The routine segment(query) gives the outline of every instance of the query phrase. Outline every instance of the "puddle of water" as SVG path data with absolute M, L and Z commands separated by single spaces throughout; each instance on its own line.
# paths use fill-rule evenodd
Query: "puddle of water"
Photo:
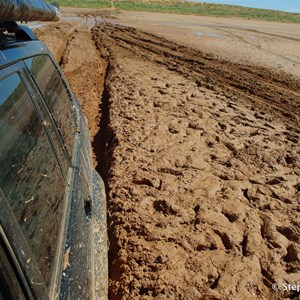
M 208 34 L 207 35 L 207 36 L 214 37 L 219 37 L 219 35 L 218 34 L 210 33 Z
M 194 32 L 194 35 L 199 36 L 203 36 L 216 37 L 220 37 L 220 35 L 213 33 L 208 33 L 208 34 L 201 32 L 197 31 L 199 32 Z
M 115 19 L 107 18 L 106 21 L 112 24 L 121 24 L 121 22 L 119 20 Z
M 32 23 L 30 24 L 26 24 L 26 26 L 27 26 L 31 29 L 35 29 L 40 28 L 46 26 L 46 24 L 36 23 Z
M 74 17 L 62 17 L 61 19 L 65 21 L 80 21 L 84 18 L 80 17 L 76 17 L 78 16 Z

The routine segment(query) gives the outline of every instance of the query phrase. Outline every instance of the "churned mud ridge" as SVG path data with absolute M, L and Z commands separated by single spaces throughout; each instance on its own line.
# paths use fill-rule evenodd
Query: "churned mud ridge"
M 63 68 L 63 66 L 67 64 L 67 60 L 70 52 L 70 45 L 73 39 L 76 38 L 75 34 L 76 36 L 78 26 L 74 26 L 65 36 L 63 39 L 65 42 L 63 46 L 63 50 L 60 56 L 60 58 L 58 62 L 59 66 Z
M 55 24 L 54 26 L 53 24 L 34 30 L 39 39 L 43 41 L 47 46 L 51 52 L 54 56 L 55 60 L 60 63 L 65 52 L 68 47 L 68 43 L 70 36 L 74 33 L 75 29 L 78 25 L 78 23 L 64 22 L 63 26 Z
M 300 175 L 299 131 L 299 80 L 286 74 L 254 66 L 248 66 L 217 60 L 214 56 L 170 42 L 166 39 L 130 28 L 108 24 L 102 24 L 92 29 L 93 38 L 102 58 L 108 65 L 102 102 L 103 116 L 100 134 L 105 137 L 105 143 L 101 147 L 105 162 L 105 172 L 101 171 L 107 183 L 108 209 L 108 222 L 110 241 L 110 299 L 268 299 L 293 298 L 299 295 L 294 291 L 287 291 L 283 294 L 272 291 L 272 283 L 296 283 L 300 281 L 299 268 L 300 253 L 299 226 Z

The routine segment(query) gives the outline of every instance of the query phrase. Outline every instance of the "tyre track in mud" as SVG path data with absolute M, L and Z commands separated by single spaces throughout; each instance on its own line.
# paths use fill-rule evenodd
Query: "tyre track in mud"
M 282 87 L 285 88 L 291 89 L 297 92 L 299 91 L 299 80 L 294 80 L 290 82 L 291 78 L 287 77 L 283 74 L 280 74 L 261 67 L 248 66 L 230 63 L 216 59 L 211 55 L 202 53 L 201 51 L 182 46 L 157 36 L 143 32 L 137 34 L 135 29 L 131 28 L 125 30 L 122 27 L 114 28 L 114 31 L 118 30 L 124 32 L 134 40 L 132 41 L 123 37 L 119 37 L 116 33 L 111 36 L 132 44 L 151 51 L 155 53 L 163 54 L 166 56 L 170 55 L 174 58 L 178 58 L 184 62 L 198 63 L 209 71 L 214 71 L 213 66 L 209 66 L 209 64 L 213 64 L 217 69 L 221 63 L 223 68 L 227 66 L 232 69 L 237 69 L 242 72 L 243 77 L 247 77 L 245 75 L 250 73 L 256 77 L 256 79 L 264 79 L 267 83 L 272 84 L 275 82 L 282 83 Z M 153 46 L 153 44 L 159 46 L 156 52 Z M 164 48 L 166 48 L 170 51 L 167 54 Z M 148 42 L 147 46 L 143 44 Z M 181 50 L 181 54 L 179 51 L 176 50 Z M 145 37 L 141 36 L 145 34 Z
M 220 61 L 212 57 L 195 50 L 170 42 L 166 40 L 144 32 L 139 32 L 132 28 L 126 28 L 114 25 L 107 25 L 103 34 L 107 35 L 121 46 L 133 52 L 137 55 L 145 55 L 149 57 L 154 56 L 154 60 L 159 56 L 163 57 L 158 63 L 168 66 L 170 70 L 180 73 L 187 78 L 193 78 L 198 81 L 199 86 L 202 84 L 215 90 L 220 89 L 228 92 L 240 98 L 253 105 L 259 104 L 260 105 L 269 104 L 265 109 L 277 111 L 281 116 L 288 117 L 297 122 L 300 109 L 300 80 L 287 75 L 260 67 L 248 66 Z
M 65 43 L 63 46 L 63 51 L 60 56 L 58 63 L 61 68 L 63 68 L 63 64 L 64 66 L 67 62 L 68 56 L 70 52 L 70 45 L 71 41 L 75 38 L 75 33 L 79 25 L 75 26 L 67 33 L 65 39 L 64 37 Z

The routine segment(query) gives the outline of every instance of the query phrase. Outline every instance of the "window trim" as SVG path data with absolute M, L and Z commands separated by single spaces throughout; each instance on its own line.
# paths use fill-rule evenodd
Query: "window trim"
M 57 161 L 59 165 L 65 181 L 67 176 L 66 171 L 63 166 L 64 164 L 62 159 L 66 159 L 67 165 L 70 166 L 70 159 L 66 151 L 62 141 L 62 138 L 52 117 L 47 106 L 45 105 L 44 100 L 39 90 L 38 90 L 35 82 L 33 82 L 31 75 L 30 75 L 24 62 L 23 63 L 23 68 L 18 71 L 18 75 L 19 74 L 30 96 L 31 100 L 40 119 L 43 124 L 43 127 L 46 132 L 47 136 L 55 155 Z M 54 138 L 47 127 L 44 123 L 45 117 L 50 121 L 55 134 Z M 54 139 L 57 138 L 59 145 L 62 149 L 64 156 L 65 157 L 61 158 L 59 152 L 56 148 Z M 45 109 L 46 116 L 43 115 L 42 109 Z
M 24 287 L 30 299 L 34 299 L 33 295 L 38 298 L 47 299 L 48 294 L 47 289 L 42 279 L 43 278 L 37 266 L 37 264 L 31 252 L 31 250 L 24 235 L 6 198 L 1 188 L 0 189 L 0 209 L 2 213 L 1 216 L 0 234 L 3 239 L 5 244 L 14 263 L 14 266 L 18 272 L 21 279 Z M 14 237 L 11 240 L 10 237 Z
M 64 150 L 66 156 L 69 160 L 71 162 L 74 155 L 74 144 L 73 147 L 73 153 L 68 153 L 68 152 L 63 142 L 63 138 L 60 131 L 57 129 L 57 125 L 53 118 L 52 114 L 45 99 L 43 94 L 40 89 L 39 85 L 36 79 L 27 65 L 25 61 L 29 59 L 34 59 L 35 57 L 44 56 L 51 62 L 53 67 L 58 74 L 65 89 L 67 93 L 73 110 L 72 112 L 75 132 L 79 130 L 80 122 L 78 121 L 79 119 L 76 100 L 73 95 L 68 84 L 67 83 L 64 76 L 56 62 L 47 54 L 43 53 L 29 57 L 23 60 L 26 72 L 30 78 L 34 85 L 35 90 L 42 100 L 42 103 L 46 110 L 50 118 L 54 124 L 56 129 L 57 138 L 60 140 L 61 146 Z
M 17 289 L 19 293 L 23 295 L 25 299 L 32 299 L 32 295 L 28 286 L 25 279 L 24 275 L 16 258 L 9 243 L 1 225 L 0 226 L 0 253 L 1 251 L 0 260 L 0 264 L 4 265 L 3 264 L 2 261 L 6 261 L 6 266 L 7 264 L 9 268 L 5 267 L 1 270 L 0 268 L 0 276 L 2 275 L 4 278 L 7 271 L 13 274 L 16 280 L 16 285 L 10 286 L 10 279 L 8 279 L 8 289 L 7 287 L 9 294 L 14 293 L 14 290 Z

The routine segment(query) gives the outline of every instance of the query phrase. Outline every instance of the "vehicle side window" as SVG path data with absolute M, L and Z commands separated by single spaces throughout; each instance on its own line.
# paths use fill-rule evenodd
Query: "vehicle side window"
M 69 154 L 71 157 L 73 151 L 74 135 L 76 131 L 74 120 L 74 112 L 70 95 L 63 81 L 59 72 L 51 60 L 48 55 L 41 55 L 26 60 L 25 62 L 31 74 L 34 78 L 43 96 L 53 118 L 57 125 Z
M 18 73 L 14 73 L 0 81 L 0 164 L 1 168 L 0 177 L 0 185 L 13 211 L 33 253 L 46 284 L 50 283 L 52 265 L 57 246 L 61 220 L 65 185 L 64 179 L 43 123 L 36 110 L 30 95 Z

